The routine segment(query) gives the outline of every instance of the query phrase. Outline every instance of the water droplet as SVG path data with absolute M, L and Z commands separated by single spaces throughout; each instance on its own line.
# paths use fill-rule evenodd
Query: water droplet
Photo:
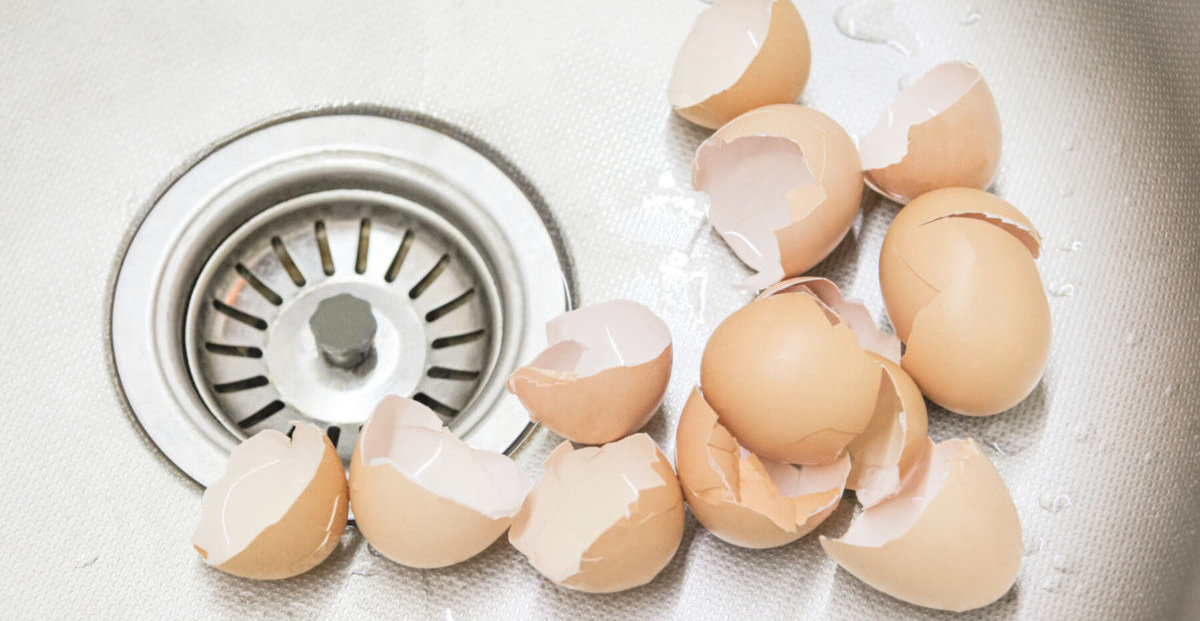
M 1080 240 L 1074 240 L 1068 245 L 1061 248 L 1062 251 L 1067 252 L 1077 252 L 1083 248 L 1083 242 Z
M 1057 592 L 1061 587 L 1062 580 L 1060 576 L 1054 575 L 1042 582 L 1040 586 L 1042 590 L 1049 592 Z
M 1039 499 L 1039 504 L 1042 509 L 1055 514 L 1070 507 L 1073 504 L 1071 498 L 1065 494 L 1056 494 L 1049 492 L 1042 495 Z
M 1065 556 L 1061 554 L 1055 554 L 1052 558 L 1052 565 L 1055 570 L 1060 573 L 1067 574 L 1072 573 L 1072 570 Z
M 373 546 L 368 543 L 367 548 L 368 552 L 373 556 L 378 558 L 382 558 L 382 554 L 376 550 Z
M 1143 336 L 1137 332 L 1131 332 L 1126 335 L 1125 344 L 1129 346 L 1134 346 L 1139 344 L 1143 341 Z
M 959 23 L 966 26 L 972 25 L 978 22 L 982 18 L 982 14 L 977 8 L 968 3 L 959 18 Z
M 913 85 L 920 80 L 923 74 L 917 73 L 908 73 L 910 74 L 905 74 L 898 80 L 898 85 L 901 90 Z
M 79 558 L 75 561 L 74 566 L 75 569 L 83 569 L 92 566 L 99 560 L 99 554 L 91 554 Z
M 1083 442 L 1089 439 L 1092 432 L 1092 428 L 1091 424 L 1087 422 L 1077 424 L 1072 435 L 1077 442 Z
M 1057 297 L 1071 297 L 1075 295 L 1076 291 L 1075 285 L 1071 283 L 1066 283 L 1056 286 L 1052 285 L 1049 290 L 1050 290 L 1051 294 Z
M 350 573 L 355 576 L 361 576 L 366 577 L 374 575 L 375 573 L 374 569 L 367 565 L 357 567 L 353 568 Z
M 676 187 L 676 182 L 673 174 L 669 171 L 665 171 L 658 177 L 658 187 L 665 189 L 670 189 Z
M 1007 457 L 1007 455 L 998 444 L 994 441 L 990 442 L 990 446 L 996 451 L 999 456 L 1003 457 Z
M 1040 553 L 1045 549 L 1047 542 L 1044 536 L 1037 535 L 1025 539 L 1023 547 L 1023 554 L 1027 557 L 1034 556 Z
M 834 21 L 837 28 L 845 36 L 866 42 L 887 44 L 907 56 L 915 55 L 921 46 L 920 38 L 904 23 L 895 16 L 896 0 L 855 0 L 840 7 L 835 14 Z

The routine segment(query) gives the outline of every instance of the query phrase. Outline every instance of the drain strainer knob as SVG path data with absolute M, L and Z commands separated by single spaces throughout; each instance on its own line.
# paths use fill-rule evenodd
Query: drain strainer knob
M 345 369 L 354 368 L 366 360 L 371 351 L 377 327 L 370 303 L 350 294 L 343 293 L 321 301 L 308 322 L 319 351 L 330 364 Z

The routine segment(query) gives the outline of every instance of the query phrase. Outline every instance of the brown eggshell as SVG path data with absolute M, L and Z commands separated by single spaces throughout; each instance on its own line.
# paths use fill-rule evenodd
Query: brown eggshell
M 849 326 L 856 336 L 860 347 L 899 364 L 901 347 L 899 339 L 880 330 L 864 304 L 856 300 L 844 298 L 839 288 L 830 280 L 817 277 L 797 277 L 784 280 L 762 290 L 757 297 L 762 298 L 780 293 L 797 292 L 812 295 L 832 313 Z
M 841 539 L 819 538 L 823 548 L 842 567 L 868 585 L 898 599 L 924 607 L 960 612 L 988 605 L 1003 596 L 1015 582 L 1020 566 L 1022 550 L 1021 527 L 1015 506 L 1002 478 L 973 440 L 948 440 L 931 447 L 899 495 L 861 512 Z
M 270 580 L 287 578 L 304 573 L 324 561 L 335 549 L 346 526 L 349 502 L 345 472 L 335 449 L 323 432 L 310 424 L 298 423 L 291 439 L 275 430 L 260 432 L 234 449 L 224 475 L 204 492 L 204 516 L 193 537 L 193 545 L 206 562 L 227 573 L 247 578 Z M 293 497 L 291 503 L 284 501 L 283 497 Z
M 840 502 L 851 461 L 845 456 L 829 465 L 801 467 L 764 461 L 743 449 L 736 440 L 718 421 L 717 415 L 696 388 L 692 393 L 681 414 L 676 437 L 676 465 L 685 499 L 697 519 L 717 537 L 734 545 L 750 548 L 767 548 L 785 545 L 809 533 L 828 517 Z
M 546 460 L 546 472 L 528 495 L 509 532 L 509 541 L 526 557 L 532 566 L 554 583 L 580 591 L 598 593 L 622 591 L 648 583 L 667 565 L 680 544 L 684 523 L 683 500 L 677 480 L 668 460 L 646 434 L 640 433 L 603 446 L 574 450 L 565 442 Z
M 835 121 L 814 109 L 792 104 L 776 104 L 752 110 L 729 122 L 700 145 L 691 169 L 694 189 L 710 195 L 709 220 L 737 256 L 757 273 L 741 284 L 745 288 L 761 289 L 788 276 L 799 276 L 829 255 L 849 230 L 858 211 L 863 189 L 861 165 L 853 140 Z
M 524 480 L 514 462 L 496 452 L 471 450 L 441 424 L 436 415 L 419 403 L 398 397 L 386 397 L 361 432 L 350 466 L 350 497 L 359 531 L 384 556 L 405 566 L 420 568 L 444 567 L 469 559 L 488 547 L 505 532 L 524 497 Z M 480 500 L 481 490 L 493 490 L 496 494 L 486 502 Z M 420 465 L 420 474 L 414 474 L 413 464 L 405 463 L 406 455 Z
M 813 296 L 803 293 L 780 293 L 756 300 L 727 317 L 714 331 L 705 349 L 701 364 L 701 384 L 706 400 L 718 414 L 722 425 L 747 449 L 764 459 L 791 464 L 826 464 L 836 459 L 850 442 L 865 429 L 873 414 L 882 374 L 881 366 L 858 343 L 851 329 L 830 312 Z
M 631 301 L 618 300 L 575 309 L 551 321 L 547 328 L 550 346 L 529 364 L 510 375 L 507 386 L 509 391 L 517 396 L 529 412 L 532 420 L 573 441 L 586 444 L 601 444 L 627 436 L 644 426 L 660 406 L 670 379 L 673 356 L 669 330 L 664 322 L 645 306 Z
M 880 257 L 880 279 L 883 296 L 898 336 L 907 344 L 902 364 L 926 397 L 954 412 L 971 415 L 990 415 L 1009 409 L 1027 396 L 1037 384 L 1048 360 L 1051 334 L 1048 302 L 1034 260 L 1040 239 L 1022 214 L 1001 199 L 978 190 L 954 188 L 926 193 L 901 211 L 886 235 Z
M 924 399 L 916 384 L 901 367 L 881 356 L 873 355 L 884 370 L 873 417 L 865 430 L 847 446 L 847 452 L 853 465 L 845 487 L 856 491 L 857 500 L 865 507 L 870 507 L 898 492 L 927 447 L 927 413 Z
M 992 94 L 976 67 L 964 62 L 954 61 L 937 66 L 916 83 L 904 89 L 881 115 L 876 128 L 862 137 L 861 152 L 868 183 L 885 195 L 903 204 L 929 191 L 947 187 L 987 188 L 994 178 L 1001 158 L 1002 140 L 999 114 Z
M 773 103 L 790 103 L 798 100 L 808 79 L 810 64 L 810 44 L 804 21 L 790 0 L 725 0 L 703 11 L 698 17 L 679 53 L 669 87 L 669 98 L 672 106 L 680 116 L 706 128 L 715 129 L 748 110 Z

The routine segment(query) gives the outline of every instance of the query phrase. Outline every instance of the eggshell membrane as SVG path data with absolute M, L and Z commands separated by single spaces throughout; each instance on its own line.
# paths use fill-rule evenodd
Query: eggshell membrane
M 898 336 L 907 344 L 902 364 L 926 397 L 952 411 L 969 415 L 991 415 L 1013 407 L 1028 395 L 1037 384 L 1048 360 L 1051 336 L 1049 306 L 1034 260 L 1040 239 L 1026 217 L 1005 201 L 979 190 L 954 188 L 935 191 L 918 198 L 900 212 L 885 238 L 879 262 L 882 294 Z
M 916 384 L 901 367 L 881 355 L 873 355 L 883 369 L 874 415 L 865 429 L 847 447 L 847 453 L 853 465 L 846 484 L 846 488 L 855 490 L 857 499 L 866 509 L 897 493 L 927 448 L 927 413 L 924 399 Z
M 804 21 L 790 0 L 724 0 L 701 12 L 679 52 L 669 87 L 668 95 L 672 106 L 680 116 L 706 128 L 715 129 L 742 113 L 767 104 L 795 102 L 801 95 L 809 75 L 811 56 L 810 44 Z
M 856 218 L 863 190 L 861 164 L 853 140 L 835 121 L 814 109 L 792 104 L 776 104 L 749 111 L 728 123 L 701 144 L 692 165 L 693 186 L 710 197 L 709 220 L 740 260 L 758 272 L 740 285 L 745 288 L 760 289 L 787 277 L 800 275 L 824 259 L 842 240 Z
M 384 399 L 362 430 L 350 465 L 350 496 L 358 529 L 377 551 L 397 563 L 416 568 L 439 568 L 461 562 L 483 551 L 504 533 L 523 501 L 526 485 L 520 470 L 512 460 L 496 452 L 473 450 L 442 425 L 437 415 L 416 401 L 393 396 Z
M 899 495 L 861 512 L 841 539 L 819 538 L 823 548 L 839 565 L 870 586 L 896 598 L 919 606 L 962 612 L 988 605 L 1003 596 L 1015 582 L 1020 566 L 1022 547 L 1021 529 L 1017 512 L 1005 483 L 973 439 L 955 439 L 932 445 Z
M 598 593 L 622 591 L 648 583 L 666 566 L 680 545 L 684 523 L 683 501 L 678 482 L 669 462 L 648 435 L 640 433 L 601 447 L 587 447 L 575 450 L 565 441 L 546 460 L 547 471 L 529 494 L 509 533 L 509 542 L 527 558 L 532 566 L 554 583 L 580 591 Z
M 644 426 L 660 406 L 669 382 L 673 358 L 670 333 L 664 321 L 643 305 L 628 300 L 618 300 L 588 306 L 563 314 L 547 324 L 549 347 L 526 366 L 520 368 L 508 377 L 508 390 L 517 396 L 528 410 L 532 420 L 573 441 L 588 444 L 602 444 L 629 435 Z
M 676 465 L 684 496 L 695 517 L 717 537 L 734 545 L 750 548 L 767 548 L 785 545 L 809 533 L 828 517 L 839 504 L 850 469 L 850 459 L 845 455 L 828 465 L 802 467 L 763 460 L 745 450 L 719 422 L 717 414 L 705 401 L 699 390 L 694 389 L 681 414 L 676 437 Z
M 828 279 L 816 277 L 798 277 L 784 280 L 765 289 L 756 297 L 763 298 L 779 293 L 797 292 L 812 295 L 831 312 L 835 314 L 850 327 L 858 339 L 859 346 L 899 364 L 901 347 L 899 339 L 880 330 L 864 304 L 856 300 L 844 298 L 837 285 Z
M 204 516 L 193 537 L 193 545 L 208 564 L 228 573 L 247 578 L 270 580 L 287 578 L 304 573 L 324 561 L 336 548 L 347 521 L 349 500 L 344 469 L 334 447 L 322 431 L 309 424 L 297 423 L 291 439 L 276 430 L 263 431 L 245 441 L 232 451 L 224 475 L 206 490 L 202 502 Z
M 867 182 L 881 193 L 903 204 L 920 195 L 936 189 L 951 187 L 985 188 L 990 185 L 997 171 L 1002 151 L 1002 138 L 999 114 L 992 94 L 977 68 L 965 62 L 954 61 L 939 65 L 912 85 L 901 90 L 894 101 L 883 111 L 875 128 L 862 137 L 861 151 Z
M 873 415 L 882 372 L 880 365 L 861 347 L 851 329 L 813 296 L 803 293 L 778 293 L 756 300 L 731 314 L 716 328 L 706 346 L 701 363 L 701 385 L 708 402 L 718 414 L 721 423 L 746 448 L 761 458 L 792 464 L 826 464 L 836 459 L 853 438 L 864 430 Z

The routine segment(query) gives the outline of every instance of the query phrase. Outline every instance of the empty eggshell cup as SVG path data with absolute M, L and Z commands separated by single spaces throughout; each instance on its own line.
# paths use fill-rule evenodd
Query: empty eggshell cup
M 670 103 L 680 116 L 706 128 L 715 129 L 748 110 L 773 103 L 791 103 L 798 100 L 808 79 L 810 64 L 810 44 L 805 24 L 791 0 L 724 0 L 704 10 L 698 17 L 678 55 L 668 91 Z

